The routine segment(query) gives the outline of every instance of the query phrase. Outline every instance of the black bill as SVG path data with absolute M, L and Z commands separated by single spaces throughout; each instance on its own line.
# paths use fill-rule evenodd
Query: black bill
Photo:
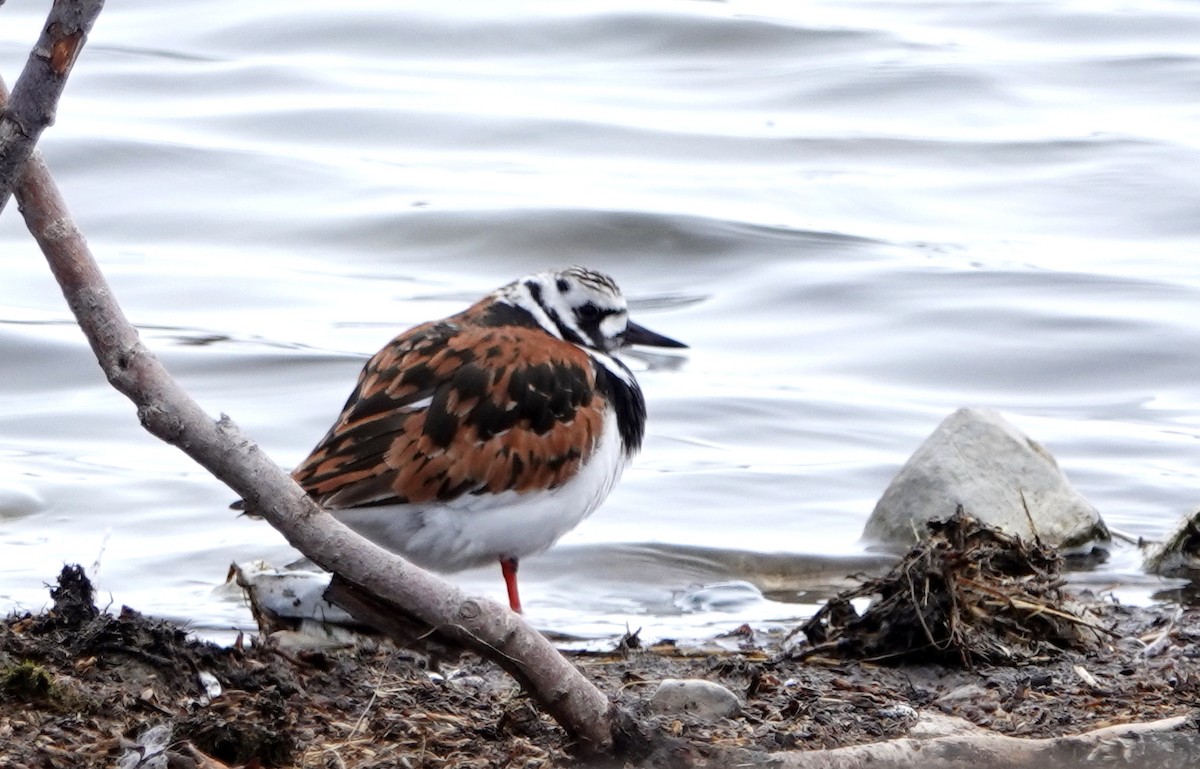
M 630 321 L 623 336 L 624 345 L 638 345 L 669 348 L 687 348 L 688 345 L 652 331 Z

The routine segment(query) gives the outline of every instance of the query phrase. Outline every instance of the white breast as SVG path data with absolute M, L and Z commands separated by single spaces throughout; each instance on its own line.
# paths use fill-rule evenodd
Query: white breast
M 332 514 L 356 531 L 423 567 L 448 573 L 492 562 L 502 557 L 518 559 L 544 551 L 599 507 L 619 479 L 628 460 L 621 446 L 615 414 L 610 410 L 606 414 L 601 438 L 592 454 L 572 479 L 553 490 L 519 493 L 512 490 L 498 494 L 466 495 L 446 502 L 418 505 L 398 505 L 338 510 Z

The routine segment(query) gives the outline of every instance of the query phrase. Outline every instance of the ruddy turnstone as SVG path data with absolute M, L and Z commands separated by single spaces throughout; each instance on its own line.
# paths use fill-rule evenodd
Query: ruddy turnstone
M 529 275 L 500 288 L 458 314 L 412 328 L 396 337 L 367 362 L 337 421 L 292 475 L 316 501 L 361 534 L 423 567 L 451 572 L 499 560 L 512 610 L 521 611 L 516 575 L 519 559 L 545 550 L 600 506 L 643 441 L 646 413 L 643 395 L 630 369 L 612 354 L 629 344 L 679 348 L 687 346 L 629 321 L 626 300 L 610 276 L 578 267 Z

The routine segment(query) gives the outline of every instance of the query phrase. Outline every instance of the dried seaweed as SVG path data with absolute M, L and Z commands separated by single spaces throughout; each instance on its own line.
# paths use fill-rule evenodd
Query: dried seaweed
M 831 600 L 798 629 L 809 641 L 791 654 L 800 660 L 818 655 L 878 661 L 929 661 L 968 666 L 979 663 L 1013 663 L 1045 660 L 1068 648 L 1083 651 L 1095 648 L 1109 631 L 1073 608 L 1073 602 L 1063 589 L 1060 554 L 1038 542 L 1030 542 L 981 523 L 959 509 L 952 518 L 928 523 L 929 537 L 917 545 L 885 576 L 868 580 Z M 853 606 L 853 599 L 874 598 L 862 616 Z

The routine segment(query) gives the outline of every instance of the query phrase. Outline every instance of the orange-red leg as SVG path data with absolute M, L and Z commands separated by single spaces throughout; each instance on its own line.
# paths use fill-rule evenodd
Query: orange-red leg
M 517 573 L 518 563 L 517 559 L 511 558 L 500 558 L 500 563 L 507 590 L 510 607 L 514 612 L 521 613 L 523 612 L 519 596 L 517 584 Z

